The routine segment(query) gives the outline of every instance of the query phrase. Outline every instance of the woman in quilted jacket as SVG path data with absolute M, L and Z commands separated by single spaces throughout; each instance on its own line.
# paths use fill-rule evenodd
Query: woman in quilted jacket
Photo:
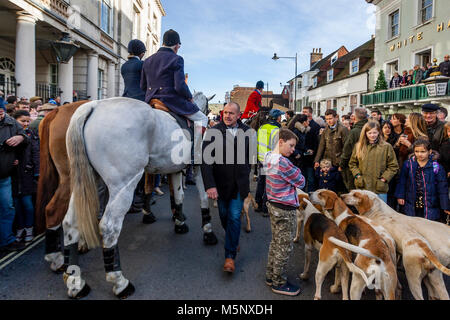
M 355 180 L 355 188 L 368 190 L 376 193 L 383 201 L 387 203 L 387 193 L 389 189 L 389 182 L 395 175 L 399 169 L 398 163 L 392 146 L 384 140 L 380 125 L 378 121 L 370 121 L 363 126 L 361 133 L 360 138 L 353 151 L 349 163 L 349 167 Z

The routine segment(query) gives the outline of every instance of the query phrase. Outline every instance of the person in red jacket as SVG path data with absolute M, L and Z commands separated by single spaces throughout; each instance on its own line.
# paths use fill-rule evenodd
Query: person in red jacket
M 256 115 L 257 113 L 260 109 L 261 108 L 262 96 L 261 92 L 264 88 L 264 82 L 262 81 L 258 81 L 256 85 L 256 89 L 251 93 L 247 101 L 246 107 L 244 112 L 241 117 L 241 119 L 249 119 Z

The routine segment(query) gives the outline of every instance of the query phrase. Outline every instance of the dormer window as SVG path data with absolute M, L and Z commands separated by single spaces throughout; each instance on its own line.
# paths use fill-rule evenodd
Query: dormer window
M 359 58 L 355 59 L 350 62 L 350 74 L 353 74 L 358 72 L 359 70 Z
M 318 81 L 317 77 L 314 77 L 313 80 L 313 87 L 316 88 L 317 87 Z
M 332 56 L 331 61 L 331 65 L 333 65 L 338 59 L 338 54 L 337 52 Z
M 331 69 L 327 72 L 327 81 L 329 82 L 333 81 L 333 76 L 334 72 L 333 71 L 335 70 Z

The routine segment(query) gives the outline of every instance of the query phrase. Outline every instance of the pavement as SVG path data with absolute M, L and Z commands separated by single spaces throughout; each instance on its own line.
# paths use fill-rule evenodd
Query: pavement
M 167 184 L 160 188 L 166 193 L 162 196 L 155 196 L 156 204 L 151 207 L 158 220 L 152 225 L 141 224 L 142 214 L 128 214 L 125 219 L 119 242 L 122 272 L 134 285 L 137 291 L 128 299 L 136 300 L 312 300 L 315 292 L 314 274 L 317 263 L 317 251 L 313 252 L 311 270 L 312 277 L 307 281 L 300 280 L 299 275 L 303 270 L 304 255 L 303 242 L 294 244 L 294 250 L 287 270 L 288 278 L 302 288 L 301 294 L 295 297 L 290 297 L 274 294 L 265 283 L 265 271 L 268 249 L 271 237 L 269 217 L 264 217 L 250 209 L 252 232 L 246 234 L 244 218 L 241 231 L 240 248 L 236 261 L 236 271 L 232 276 L 221 271 L 224 261 L 224 231 L 221 226 L 217 210 L 211 204 L 212 226 L 219 240 L 216 246 L 205 246 L 202 239 L 201 214 L 196 186 L 189 186 L 185 193 L 185 203 L 183 208 L 190 230 L 187 234 L 179 235 L 174 233 L 174 225 L 171 218 L 170 203 Z M 27 300 L 67 300 L 66 289 L 61 275 L 53 274 L 44 258 L 44 242 L 42 237 L 37 239 L 23 252 L 0 256 L 0 300 L 22 299 Z M 110 283 L 106 282 L 101 249 L 97 248 L 83 255 L 79 258 L 82 275 L 93 291 L 84 300 L 115 300 Z M 329 289 L 334 280 L 334 270 L 327 275 L 322 288 L 322 300 L 341 300 L 341 294 L 330 294 Z M 403 287 L 403 299 L 409 300 L 413 299 L 407 285 L 403 271 L 399 271 L 399 278 Z M 362 300 L 374 300 L 375 296 L 373 291 L 367 289 Z M 448 290 L 450 286 L 449 277 L 444 276 Z M 252 182 L 252 192 L 254 195 L 256 184 Z

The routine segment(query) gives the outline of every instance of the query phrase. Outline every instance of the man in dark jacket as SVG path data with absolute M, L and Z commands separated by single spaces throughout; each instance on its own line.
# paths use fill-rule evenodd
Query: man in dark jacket
M 137 39 L 134 39 L 129 42 L 128 47 L 129 56 L 128 57 L 128 61 L 123 64 L 121 68 L 121 74 L 123 78 L 125 88 L 122 96 L 132 98 L 143 101 L 145 100 L 145 91 L 142 90 L 140 86 L 140 82 L 143 65 L 144 62 L 141 60 L 145 54 L 146 48 L 143 42 Z
M 256 136 L 253 130 L 239 120 L 240 108 L 238 104 L 231 102 L 224 107 L 222 121 L 212 128 L 206 131 L 203 147 L 203 163 L 201 168 L 203 180 L 208 197 L 218 201 L 218 207 L 221 223 L 226 233 L 225 238 L 225 263 L 223 268 L 225 272 L 233 273 L 235 269 L 234 262 L 238 249 L 241 226 L 240 217 L 244 200 L 248 195 L 250 191 L 249 175 L 251 170 L 251 164 L 257 163 L 255 157 L 256 145 Z M 220 145 L 221 149 L 211 149 L 210 144 Z M 233 155 L 227 154 L 231 150 L 235 151 Z
M 142 89 L 145 93 L 145 102 L 148 103 L 153 99 L 158 99 L 164 103 L 168 109 L 177 114 L 186 117 L 195 122 L 200 122 L 205 129 L 208 123 L 208 118 L 199 109 L 192 99 L 192 95 L 185 81 L 184 64 L 183 58 L 177 54 L 181 44 L 179 34 L 175 31 L 171 29 L 166 31 L 163 37 L 163 46 L 154 54 L 144 61 L 140 84 Z
M 368 122 L 367 116 L 367 110 L 361 107 L 357 107 L 354 112 L 355 118 L 355 122 L 345 141 L 341 157 L 339 170 L 341 171 L 342 177 L 345 185 L 349 191 L 355 189 L 354 180 L 352 175 L 349 169 L 348 164 L 352 154 L 354 148 L 360 137 L 361 131 L 364 125 Z
M 315 157 L 315 162 L 314 167 L 316 170 L 319 166 L 322 159 L 328 159 L 332 161 L 332 166 L 336 168 L 339 167 L 340 158 L 343 150 L 344 143 L 349 132 L 343 125 L 339 123 L 338 118 L 336 111 L 332 109 L 328 109 L 325 113 L 325 119 L 327 123 L 327 126 L 321 136 L 321 137 L 317 153 Z
M 319 144 L 321 126 L 314 121 L 312 115 L 313 109 L 309 107 L 304 107 L 302 113 L 308 116 L 310 129 L 306 136 L 306 142 L 307 154 L 302 159 L 302 165 L 301 170 L 303 174 L 307 180 L 307 184 L 305 188 L 305 192 L 312 192 L 316 190 L 316 185 L 314 167 L 314 158 L 317 152 Z
M 439 68 L 439 70 L 443 76 L 445 76 L 450 77 L 450 57 L 449 55 L 445 55 L 444 57 L 444 61 L 440 63 Z
M 437 111 L 439 110 L 439 106 L 435 104 L 424 104 L 422 107 L 422 115 L 423 115 L 427 125 L 427 131 L 429 139 L 431 146 L 433 150 L 438 151 L 444 139 L 443 132 L 444 127 L 445 123 L 438 120 L 437 115 Z
M 27 144 L 29 140 L 22 127 L 12 118 L 5 114 L 4 109 L 0 108 L 0 250 L 13 251 L 24 249 L 24 244 L 17 243 L 12 231 L 12 225 L 14 220 L 15 212 L 13 204 L 11 185 L 11 176 L 16 158 L 16 150 Z

